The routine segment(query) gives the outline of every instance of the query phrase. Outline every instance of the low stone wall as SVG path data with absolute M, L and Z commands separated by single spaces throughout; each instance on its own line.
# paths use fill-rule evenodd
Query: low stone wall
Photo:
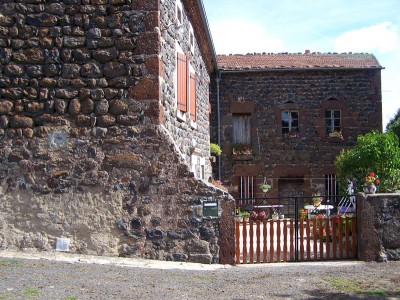
M 400 194 L 374 194 L 368 195 L 361 193 L 357 197 L 357 216 L 358 246 L 358 256 L 360 260 L 367 261 L 377 261 L 400 260 Z

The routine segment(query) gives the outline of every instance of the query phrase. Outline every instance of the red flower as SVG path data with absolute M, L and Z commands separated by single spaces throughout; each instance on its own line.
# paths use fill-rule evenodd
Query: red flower
M 380 184 L 380 180 L 378 178 L 376 181 L 377 184 Z
M 375 177 L 375 173 L 370 173 L 369 177 L 370 176 L 371 177 Z

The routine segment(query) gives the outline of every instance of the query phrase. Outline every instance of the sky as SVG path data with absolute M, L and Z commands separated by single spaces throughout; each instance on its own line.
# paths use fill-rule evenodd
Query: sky
M 306 49 L 311 51 L 324 53 L 333 52 L 342 53 L 346 52 L 374 54 L 381 65 L 385 68 L 382 72 L 382 90 L 383 130 L 400 107 L 400 0 L 247 0 L 203 0 L 209 25 L 215 48 L 217 54 L 238 54 L 270 52 L 275 53 L 287 52 L 292 53 L 303 53 Z

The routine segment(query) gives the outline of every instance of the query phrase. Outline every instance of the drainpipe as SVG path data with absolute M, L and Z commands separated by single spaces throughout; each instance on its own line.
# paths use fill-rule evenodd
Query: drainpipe
M 220 106 L 220 94 L 219 85 L 221 77 L 221 75 L 219 71 L 217 71 L 217 76 L 216 81 L 217 87 L 216 85 L 217 91 L 216 90 L 217 96 L 217 141 L 220 148 L 222 149 L 221 142 L 221 125 Z M 219 156 L 218 159 L 218 180 L 221 180 L 221 156 Z

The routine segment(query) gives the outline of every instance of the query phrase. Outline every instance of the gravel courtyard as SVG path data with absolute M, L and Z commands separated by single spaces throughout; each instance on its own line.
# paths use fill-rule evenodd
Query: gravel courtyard
M 138 299 L 309 299 L 400 299 L 400 262 L 370 263 L 351 261 L 303 263 L 287 263 L 231 266 L 225 265 L 207 265 L 119 258 L 112 258 L 61 253 L 32 253 L 5 251 L 0 251 L 0 299 Z

